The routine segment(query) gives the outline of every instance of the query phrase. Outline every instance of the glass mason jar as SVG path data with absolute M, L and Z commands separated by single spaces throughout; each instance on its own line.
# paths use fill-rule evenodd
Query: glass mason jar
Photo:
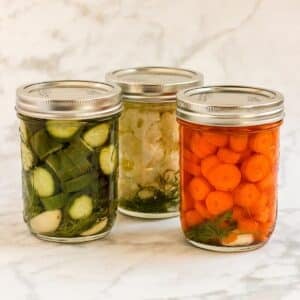
M 22 183 L 24 206 L 24 219 L 32 233 L 43 240 L 71 243 L 88 241 L 104 237 L 111 229 L 115 219 L 117 207 L 118 142 L 118 119 L 122 108 L 120 100 L 120 88 L 114 85 L 106 83 L 82 81 L 54 81 L 21 86 L 17 91 L 16 109 L 20 122 L 22 173 Z
M 277 181 L 279 150 L 279 130 L 283 117 L 283 97 L 279 92 L 257 88 L 238 86 L 213 86 L 184 90 L 178 94 L 177 116 L 180 127 L 181 208 L 180 212 L 182 229 L 187 240 L 192 244 L 201 248 L 217 251 L 230 252 L 245 251 L 255 249 L 263 245 L 269 238 L 275 226 L 277 210 Z
M 121 115 L 119 132 L 120 138 L 120 165 L 119 188 L 119 212 L 131 216 L 145 218 L 166 218 L 179 215 L 179 156 L 178 125 L 176 121 L 176 92 L 181 89 L 202 84 L 202 76 L 195 72 L 188 70 L 163 67 L 142 67 L 115 71 L 106 75 L 106 79 L 120 85 L 123 93 L 124 110 Z

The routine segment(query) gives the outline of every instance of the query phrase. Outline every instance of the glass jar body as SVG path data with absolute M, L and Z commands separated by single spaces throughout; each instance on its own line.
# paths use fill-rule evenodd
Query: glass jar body
M 103 237 L 108 234 L 114 223 L 117 207 L 118 143 L 118 115 L 103 119 L 78 120 L 52 120 L 38 119 L 19 115 L 20 121 L 21 152 L 22 164 L 22 184 L 24 207 L 24 219 L 33 234 L 44 240 L 69 243 L 85 242 Z
M 179 133 L 175 115 L 176 103 L 138 103 L 124 102 L 124 108 L 120 120 L 120 166 L 119 189 L 119 210 L 123 213 L 132 216 L 144 218 L 164 218 L 178 216 L 179 196 L 179 146 L 178 139 Z
M 230 127 L 203 126 L 180 121 L 180 164 L 181 198 L 180 213 L 182 229 L 187 240 L 194 245 L 209 250 L 228 252 L 246 251 L 258 248 L 268 240 L 275 226 L 277 210 L 277 183 L 279 148 L 279 127 L 281 122 L 266 125 L 243 127 Z

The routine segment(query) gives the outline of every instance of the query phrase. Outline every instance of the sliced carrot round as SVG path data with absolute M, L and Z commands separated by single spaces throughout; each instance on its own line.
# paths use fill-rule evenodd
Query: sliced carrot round
M 274 227 L 274 223 L 270 222 L 267 222 L 259 224 L 259 227 L 257 237 L 259 241 L 266 241 L 268 239 L 272 232 Z
M 228 141 L 228 136 L 224 133 L 216 131 L 207 131 L 203 132 L 203 138 L 207 140 L 209 143 L 214 145 L 218 147 L 222 147 L 226 146 L 226 145 Z
M 187 160 L 184 160 L 183 165 L 183 167 L 184 171 L 192 175 L 196 176 L 200 176 L 201 174 L 201 169 L 200 165 L 199 165 Z
M 275 148 L 275 140 L 273 135 L 271 131 L 262 131 L 264 132 L 259 132 L 250 137 L 249 141 L 249 145 L 252 150 L 258 153 L 266 154 L 270 152 L 269 151 Z
M 241 232 L 248 233 L 257 233 L 257 232 L 259 228 L 259 223 L 257 221 L 250 219 L 243 218 L 238 221 L 238 228 Z
M 199 157 L 189 150 L 185 148 L 183 150 L 183 157 L 184 159 L 197 164 L 202 160 Z
M 201 169 L 203 176 L 207 178 L 208 176 L 209 171 L 214 167 L 220 163 L 220 161 L 217 157 L 216 155 L 211 155 L 207 157 L 203 159 L 202 158 L 201 165 Z
M 267 194 L 268 193 L 262 192 L 257 200 L 258 201 L 253 202 L 251 206 L 250 208 L 249 206 L 249 211 L 251 215 L 255 215 L 256 214 L 262 210 L 268 205 L 269 205 L 269 195 Z
M 241 155 L 240 157 L 240 161 L 242 162 L 249 158 L 253 152 L 252 153 L 251 149 L 247 149 L 239 154 Z
M 189 210 L 193 209 L 194 205 L 194 203 L 192 202 L 194 202 L 192 198 L 188 192 L 186 192 L 182 195 L 181 202 L 181 209 L 184 213 L 185 212 Z
M 248 141 L 248 135 L 246 134 L 234 134 L 229 137 L 229 144 L 231 149 L 236 152 L 242 152 L 246 150 L 247 149 Z
M 202 216 L 195 210 L 189 210 L 191 211 L 187 211 L 184 215 L 185 216 L 184 219 L 188 227 L 191 227 L 199 224 L 204 221 L 203 220 Z
M 234 203 L 238 205 L 245 208 L 249 208 L 253 206 L 260 198 L 260 193 L 258 189 L 255 184 L 249 183 L 243 183 L 237 187 L 234 192 Z
M 227 148 L 220 148 L 217 153 L 217 156 L 219 160 L 225 163 L 234 164 L 236 164 L 239 160 L 241 156 L 240 154 L 231 150 Z
M 233 198 L 231 194 L 227 192 L 218 191 L 214 191 L 209 193 L 205 201 L 206 202 L 206 206 L 209 212 L 214 215 L 217 215 L 231 209 L 233 206 Z
M 237 221 L 243 218 L 244 216 L 245 218 L 245 213 L 244 209 L 238 206 L 234 206 L 232 210 L 232 216 L 233 220 Z
M 240 182 L 241 178 L 241 174 L 239 170 L 235 165 L 229 164 L 219 164 L 211 169 L 208 173 L 208 179 L 211 185 L 213 185 L 217 190 L 224 191 L 231 191 L 237 187 Z
M 257 182 L 265 178 L 270 171 L 271 169 L 270 163 L 267 157 L 262 154 L 255 154 L 251 156 L 248 159 L 243 162 L 241 170 L 243 175 L 248 181 L 253 182 Z
M 265 178 L 258 182 L 257 183 L 258 188 L 262 191 L 263 191 L 274 188 L 276 185 L 276 177 L 274 173 L 272 172 L 270 172 Z
M 212 215 L 208 210 L 205 204 L 205 202 L 201 201 L 196 201 L 195 204 L 195 208 L 197 211 L 204 219 L 208 219 L 212 217 Z
M 268 221 L 270 216 L 270 211 L 269 207 L 266 206 L 257 211 L 254 215 L 254 219 L 259 222 L 264 223 Z
M 210 186 L 208 182 L 203 178 L 198 177 L 194 177 L 190 182 L 188 188 L 190 194 L 195 201 L 200 201 L 206 198 L 206 197 L 210 191 Z
M 211 154 L 215 153 L 216 149 L 217 149 L 216 146 L 210 143 L 198 133 L 194 133 L 192 136 L 191 140 L 191 144 L 190 147 L 193 153 L 194 152 L 199 158 L 203 158 Z

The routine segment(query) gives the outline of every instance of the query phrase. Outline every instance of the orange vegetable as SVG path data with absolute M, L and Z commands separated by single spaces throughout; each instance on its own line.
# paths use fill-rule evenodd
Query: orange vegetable
M 259 228 L 259 223 L 257 221 L 249 219 L 243 218 L 239 220 L 238 221 L 238 228 L 241 232 L 246 233 L 257 233 Z
M 237 233 L 233 232 L 230 233 L 225 237 L 222 239 L 222 241 L 224 244 L 228 244 L 233 242 L 237 239 L 238 235 Z
M 203 138 L 209 142 L 209 143 L 214 145 L 218 147 L 222 147 L 226 146 L 226 145 L 228 141 L 228 136 L 224 133 L 216 131 L 204 131 L 203 134 Z
M 185 221 L 188 227 L 191 227 L 199 224 L 204 221 L 203 220 L 202 216 L 195 210 L 189 210 L 191 211 L 187 211 L 184 216 Z
M 268 194 L 263 192 L 264 193 L 260 193 L 260 195 L 258 199 L 252 203 L 251 208 L 250 206 L 248 212 L 252 215 L 256 214 L 262 210 L 268 205 L 269 205 L 269 196 Z
M 234 164 L 236 164 L 239 160 L 241 156 L 240 154 L 231 150 L 227 148 L 220 148 L 217 153 L 217 156 L 219 160 L 225 163 Z
M 275 175 L 273 172 L 270 172 L 265 178 L 258 182 L 257 183 L 258 188 L 262 191 L 263 191 L 274 188 L 276 184 L 276 180 Z
M 248 141 L 248 135 L 246 134 L 234 134 L 229 137 L 229 144 L 231 149 L 236 152 L 242 152 L 246 150 L 247 149 Z
M 232 212 L 232 216 L 233 220 L 237 221 L 244 217 L 245 217 L 245 213 L 244 209 L 238 206 L 234 206 Z
M 199 157 L 189 150 L 185 148 L 184 150 L 183 148 L 183 156 L 185 160 L 189 160 L 191 162 L 197 164 L 201 162 L 199 161 L 201 161 Z
M 250 148 L 254 151 L 258 153 L 267 154 L 269 153 L 269 151 L 275 148 L 275 140 L 273 135 L 271 131 L 261 131 L 263 132 L 259 132 L 250 137 L 249 144 Z
M 184 192 L 181 201 L 181 210 L 185 212 L 186 211 L 193 209 L 194 206 L 192 197 L 188 194 L 190 193 Z
M 258 189 L 255 185 L 256 184 L 247 183 L 243 183 L 237 187 L 234 192 L 234 203 L 238 205 L 245 208 L 249 208 L 253 206 L 260 198 L 260 193 Z
M 251 149 L 247 149 L 239 154 L 241 155 L 240 157 L 240 161 L 243 161 L 247 159 L 251 156 L 252 152 Z
M 209 193 L 205 201 L 206 203 L 207 208 L 210 214 L 217 215 L 231 209 L 233 206 L 233 198 L 231 194 L 227 192 L 215 191 Z
M 274 223 L 275 222 L 265 222 L 267 223 L 263 223 L 259 224 L 259 230 L 257 235 L 257 239 L 260 241 L 266 241 L 272 232 L 273 231 Z
M 205 219 L 208 219 L 212 217 L 212 215 L 208 210 L 206 207 L 205 202 L 204 203 L 201 201 L 196 201 L 195 204 L 195 208 L 200 215 Z
M 210 186 L 207 181 L 203 178 L 198 177 L 194 177 L 190 182 L 188 188 L 190 194 L 194 200 L 199 201 L 205 199 L 208 194 L 210 191 Z
M 259 210 L 255 212 L 254 216 L 253 216 L 255 220 L 259 222 L 264 223 L 268 221 L 270 216 L 270 211 L 269 207 L 266 206 L 264 207 Z
M 208 176 L 208 174 L 211 169 L 212 168 L 219 164 L 220 162 L 216 155 L 211 155 L 207 157 L 203 159 L 202 158 L 201 165 L 201 169 L 203 176 L 207 178 Z
M 253 182 L 257 182 L 265 178 L 266 176 L 269 172 L 271 168 L 270 163 L 267 157 L 262 154 L 255 154 L 251 156 L 248 159 L 243 162 L 241 170 L 243 175 L 248 181 Z
M 186 159 L 183 165 L 183 167 L 184 171 L 185 171 L 195 176 L 200 176 L 201 174 L 201 167 L 198 165 L 194 163 L 187 160 Z
M 203 158 L 209 155 L 214 153 L 216 150 L 217 149 L 216 146 L 210 143 L 198 133 L 195 133 L 192 135 L 190 148 L 199 158 Z
M 241 174 L 239 170 L 235 165 L 229 164 L 219 164 L 211 169 L 208 173 L 208 179 L 212 186 L 213 185 L 217 190 L 224 191 L 231 191 L 237 187 L 240 182 L 241 178 Z

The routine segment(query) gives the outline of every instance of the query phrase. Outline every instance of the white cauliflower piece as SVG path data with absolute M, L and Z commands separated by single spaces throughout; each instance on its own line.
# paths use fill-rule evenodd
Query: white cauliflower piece
M 136 184 L 134 180 L 126 179 L 125 180 L 124 178 L 119 180 L 118 189 L 119 197 L 125 199 L 129 199 L 134 198 L 139 189 L 138 185 Z
M 177 124 L 175 112 L 164 112 L 161 117 L 161 121 L 160 124 L 163 136 L 163 138 L 166 143 L 167 144 L 178 143 L 179 141 L 179 133 L 178 124 Z
M 165 159 L 161 165 L 161 169 L 162 175 L 165 171 L 169 170 L 173 170 L 175 171 L 179 170 L 179 155 L 178 151 L 171 151 L 167 153 L 166 152 Z

